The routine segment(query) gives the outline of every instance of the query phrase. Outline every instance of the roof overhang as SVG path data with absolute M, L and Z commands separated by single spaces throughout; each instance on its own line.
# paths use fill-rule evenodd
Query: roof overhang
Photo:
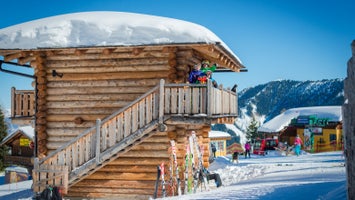
M 244 72 L 248 70 L 233 53 L 225 48 L 219 43 L 210 44 L 206 43 L 174 43 L 172 44 L 163 44 L 143 45 L 121 46 L 101 46 L 79 47 L 57 48 L 47 48 L 25 49 L 0 49 L 0 56 L 4 56 L 3 60 L 7 62 L 13 62 L 19 65 L 31 64 L 35 60 L 37 56 L 50 56 L 54 55 L 59 54 L 63 51 L 71 51 L 74 55 L 78 55 L 94 53 L 100 53 L 105 54 L 117 51 L 118 52 L 126 51 L 131 53 L 136 54 L 146 51 L 155 50 L 159 50 L 165 51 L 173 49 L 176 51 L 189 49 L 194 51 L 202 59 L 207 59 L 212 63 L 216 63 L 219 65 L 216 72 Z M 195 60 L 196 63 L 202 60 Z

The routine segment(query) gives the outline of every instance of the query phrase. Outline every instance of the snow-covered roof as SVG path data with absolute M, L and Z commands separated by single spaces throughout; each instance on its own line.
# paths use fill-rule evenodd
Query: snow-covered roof
M 0 145 L 3 145 L 4 144 L 12 138 L 16 136 L 16 135 L 22 133 L 20 134 L 24 134 L 28 139 L 34 140 L 34 128 L 31 126 L 21 126 L 23 127 L 19 127 L 15 130 L 6 136 L 0 143 Z
M 28 169 L 23 167 L 17 166 L 11 166 L 6 168 L 5 167 L 5 172 L 17 172 L 24 173 L 28 173 Z
M 211 138 L 230 138 L 231 136 L 229 133 L 221 131 L 210 131 L 208 137 Z
M 338 122 L 342 121 L 342 117 L 341 106 L 318 106 L 316 107 L 303 107 L 290 109 L 275 117 L 258 128 L 259 133 L 260 132 L 277 132 L 281 131 L 284 127 L 288 126 L 292 119 L 304 115 L 315 115 L 319 118 L 327 118 L 331 121 L 338 121 Z
M 240 61 L 238 58 L 221 39 L 208 29 L 198 24 L 171 18 L 140 14 L 133 13 L 119 12 L 97 11 L 99 12 L 86 12 L 67 14 L 40 19 L 8 27 L 0 30 L 0 49 L 25 49 L 48 48 L 80 47 L 97 46 L 125 46 L 138 45 L 194 43 L 219 43 L 231 53 Z

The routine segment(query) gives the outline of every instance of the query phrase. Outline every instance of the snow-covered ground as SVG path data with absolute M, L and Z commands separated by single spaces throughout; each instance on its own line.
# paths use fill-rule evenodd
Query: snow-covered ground
M 335 152 L 311 154 L 304 154 L 298 157 L 293 155 L 289 156 L 280 156 L 277 152 L 273 152 L 266 156 L 262 156 L 252 155 L 252 157 L 247 159 L 240 157 L 238 165 L 230 162 L 230 156 L 217 158 L 215 162 L 210 166 L 209 170 L 220 174 L 223 182 L 223 187 L 217 188 L 207 192 L 201 192 L 185 196 L 169 198 L 165 199 L 210 199 L 252 199 L 273 200 L 278 199 L 297 200 L 301 199 L 314 200 L 318 199 L 323 200 L 342 200 L 346 199 L 346 179 L 344 163 L 344 158 L 341 152 Z
M 219 188 L 213 188 L 209 191 L 199 191 L 195 194 L 185 195 L 178 197 L 163 198 L 168 200 L 183 199 L 198 199 L 202 200 L 206 199 L 254 199 L 273 200 L 278 199 L 297 200 L 301 199 L 314 200 L 346 200 L 346 179 L 344 163 L 344 158 L 341 152 L 334 152 L 310 154 L 303 154 L 299 157 L 292 155 L 287 157 L 280 155 L 276 152 L 272 152 L 265 156 L 252 155 L 251 159 L 240 156 L 238 164 L 230 162 L 230 155 L 223 157 L 218 157 L 211 165 L 209 171 L 219 173 L 222 179 L 223 186 Z M 0 200 L 31 199 L 32 195 L 30 188 L 32 181 L 26 181 L 21 183 L 4 185 L 0 185 Z

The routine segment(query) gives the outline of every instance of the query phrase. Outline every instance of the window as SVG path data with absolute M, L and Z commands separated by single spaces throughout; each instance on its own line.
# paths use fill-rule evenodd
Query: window
M 331 134 L 330 133 L 329 138 L 330 143 L 332 141 L 336 141 L 336 134 Z

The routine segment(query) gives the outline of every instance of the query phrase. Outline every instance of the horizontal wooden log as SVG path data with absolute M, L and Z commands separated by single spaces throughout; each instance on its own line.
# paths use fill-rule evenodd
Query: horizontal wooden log
M 73 138 L 68 138 L 68 140 L 67 141 L 57 142 L 51 142 L 47 141 L 46 146 L 47 150 L 48 148 L 49 153 L 56 150 L 57 149 L 64 145 L 72 139 Z
M 89 128 L 91 128 L 91 125 L 90 127 L 76 128 L 70 128 L 63 126 L 61 129 L 60 127 L 56 128 L 52 128 L 47 126 L 47 131 L 46 129 L 47 134 L 50 138 L 54 137 L 70 137 L 72 138 L 78 135 L 83 132 Z M 63 128 L 64 127 L 66 128 Z
M 132 148 L 133 151 L 153 151 L 151 150 L 155 151 L 166 150 L 168 149 L 168 145 L 167 144 L 163 145 L 165 144 L 158 145 L 155 143 L 142 143 L 138 145 L 137 145 Z
M 140 65 L 168 65 L 168 60 L 164 57 L 160 58 L 153 58 L 145 59 L 147 58 L 135 59 L 118 59 L 112 58 L 114 59 L 87 60 L 81 59 L 80 62 L 68 60 L 64 60 L 58 61 L 54 60 L 50 60 L 46 62 L 47 66 L 51 68 L 59 69 L 69 67 L 93 67 L 100 66 L 104 67 L 111 66 L 120 66 L 120 67 Z
M 149 180 L 151 181 L 156 180 L 156 172 L 152 173 L 115 173 L 96 171 L 98 172 L 96 172 L 88 177 L 87 179 L 91 179 L 106 180 L 126 180 L 130 181 L 139 180 Z
M 55 147 L 56 146 L 58 145 L 54 144 L 55 143 L 61 143 L 65 142 L 64 143 L 68 142 L 74 138 L 75 136 L 69 134 L 67 135 L 54 135 L 53 137 L 53 134 L 50 138 L 49 136 L 47 140 L 49 143 L 53 143 Z
M 47 95 L 59 95 L 76 94 L 74 95 L 83 94 L 90 94 L 88 95 L 95 94 L 138 94 L 143 94 L 148 91 L 152 87 L 79 87 L 77 88 L 51 88 L 47 90 Z
M 82 197 L 88 197 L 98 199 L 105 199 L 126 200 L 130 199 L 139 200 L 144 200 L 149 199 L 152 195 L 154 191 L 153 189 L 151 190 L 145 190 L 141 189 L 139 190 L 131 189 L 121 190 L 117 190 L 111 189 L 111 191 L 112 192 L 108 191 L 102 193 L 98 192 L 92 192 L 90 191 L 86 193 L 87 192 L 81 192 L 81 190 L 73 190 L 71 193 L 70 189 L 67 196 L 72 197 L 78 197 L 82 200 Z
M 144 140 L 145 142 L 158 143 L 165 143 L 169 144 L 169 139 L 165 136 L 161 136 L 163 137 L 151 137 Z
M 103 181 L 86 179 L 76 184 L 75 185 L 73 188 L 86 187 L 103 187 L 122 188 L 129 188 L 146 189 L 150 189 L 155 185 L 155 181 L 131 181 L 123 180 L 125 181 L 119 180 L 105 180 Z
M 47 103 L 47 107 L 48 109 L 59 108 L 69 108 L 67 109 L 74 108 L 98 108 L 96 109 L 103 108 L 113 108 L 112 111 L 116 110 L 114 109 L 116 108 L 120 108 L 125 106 L 129 104 L 131 102 L 129 101 L 85 101 L 87 102 L 79 101 L 64 101 L 62 102 L 49 102 Z
M 88 80 L 92 81 L 99 80 L 119 80 L 140 79 L 146 79 L 144 78 L 153 79 L 159 79 L 166 78 L 169 73 L 169 71 L 161 71 L 157 72 L 146 72 L 142 73 L 130 72 L 123 72 L 103 73 L 98 74 L 96 73 L 91 73 L 71 74 L 63 74 L 62 78 L 55 76 L 57 77 L 53 77 L 51 74 L 46 76 L 47 80 L 50 81 L 65 81 Z
M 141 165 L 137 166 L 127 165 L 106 165 L 106 166 L 100 169 L 99 171 L 102 172 L 122 173 L 155 173 L 157 172 L 156 165 Z
M 52 73 L 52 70 L 55 70 L 61 73 L 67 74 L 70 73 L 76 74 L 81 73 L 114 73 L 121 72 L 119 73 L 132 72 L 138 73 L 147 72 L 151 72 L 158 71 L 156 72 L 163 71 L 169 71 L 170 67 L 169 65 L 152 65 L 154 66 L 148 65 L 138 65 L 136 66 L 129 66 L 125 67 L 115 66 L 111 66 L 99 67 L 101 66 L 89 67 L 85 66 L 81 67 L 76 67 L 56 68 L 48 68 L 46 72 L 49 74 Z
M 84 121 L 95 121 L 97 119 L 102 119 L 106 116 L 104 115 L 87 115 L 83 116 L 73 115 L 48 115 L 46 119 L 47 119 L 48 122 L 64 122 L 73 121 L 74 123 L 75 118 L 79 117 L 83 118 Z
M 107 116 L 111 114 L 115 111 L 117 111 L 110 108 L 99 108 L 101 109 L 94 108 L 90 108 L 86 107 L 85 109 L 79 108 L 52 108 L 48 110 L 47 109 L 47 114 L 52 115 L 50 114 L 57 115 L 65 114 L 78 115 L 107 115 Z M 74 99 L 71 101 L 75 101 Z
M 132 157 L 136 158 L 147 157 L 155 157 L 166 158 L 170 156 L 168 155 L 166 150 L 161 150 L 159 151 L 150 152 L 144 151 L 130 151 L 126 153 L 121 157 Z
M 66 130 L 62 128 L 64 127 L 67 128 L 69 132 L 72 128 L 84 128 L 86 129 L 95 126 L 95 122 L 88 122 L 90 121 L 84 122 L 85 123 L 79 125 L 73 123 L 75 122 L 71 121 L 69 122 L 47 122 L 46 126 L 47 126 L 49 132 L 50 130 L 51 129 L 59 129 L 55 131 L 59 131 L 61 129 Z
M 168 57 L 170 53 L 164 53 L 160 52 L 156 51 L 158 52 L 144 52 L 138 55 L 134 55 L 133 53 L 129 52 L 116 53 L 112 53 L 108 55 L 100 54 L 95 54 L 93 53 L 80 55 L 70 54 L 62 55 L 64 54 L 57 54 L 50 57 L 47 57 L 47 60 L 59 60 L 57 61 L 64 60 L 89 60 L 106 59 L 110 59 L 125 58 L 123 59 L 132 58 L 141 58 L 160 57 Z
M 148 87 L 152 87 L 158 85 L 160 80 L 154 79 L 146 79 L 126 80 L 121 79 L 119 80 L 102 80 L 88 81 L 84 80 L 78 81 L 69 81 L 53 82 L 49 82 L 47 86 L 49 87 L 47 88 L 55 88 L 76 87 L 133 87 L 141 86 Z
M 164 161 L 168 161 L 168 158 L 163 158 L 149 157 L 145 157 L 139 158 L 139 162 L 137 162 L 137 158 L 133 157 L 126 157 L 123 155 L 118 158 L 117 159 L 110 162 L 109 165 L 144 165 L 142 166 L 151 165 L 158 165 L 162 163 Z

